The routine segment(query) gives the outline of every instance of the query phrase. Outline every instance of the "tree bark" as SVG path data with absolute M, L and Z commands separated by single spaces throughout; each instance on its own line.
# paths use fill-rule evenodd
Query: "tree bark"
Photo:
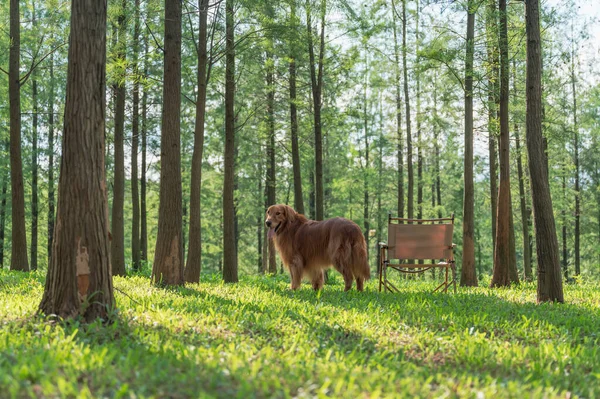
M 32 192 L 31 195 L 31 229 L 30 266 L 31 270 L 38 270 L 38 265 L 37 261 L 38 255 L 38 213 L 39 215 L 38 202 L 38 96 L 37 81 L 34 76 L 32 79 L 32 106 L 33 110 L 32 121 L 32 136 L 31 181 Z M 35 9 L 33 18 L 34 26 L 35 24 Z
M 567 192 L 566 171 L 563 166 L 562 186 L 563 196 L 564 205 L 561 211 L 562 221 L 562 265 L 563 273 L 565 281 L 568 281 L 569 277 L 568 268 L 568 257 L 567 234 L 567 212 L 566 208 L 567 201 Z
M 475 6 L 472 1 L 468 1 L 468 6 L 465 76 L 465 128 L 464 171 L 464 190 L 463 213 L 463 252 L 460 286 L 477 286 L 478 282 L 476 274 L 475 261 L 474 226 L 474 187 L 473 164 L 473 78 L 474 46 Z
M 9 86 L 10 130 L 10 152 L 12 227 L 11 255 L 10 270 L 30 271 L 27 253 L 27 245 L 25 221 L 25 208 L 21 149 L 21 113 L 20 90 L 20 19 L 19 0 L 10 0 L 10 32 L 11 46 L 9 52 Z
M 104 156 L 106 80 L 105 74 L 106 56 L 106 19 L 107 1 L 81 0 L 71 2 L 71 31 L 69 53 L 61 168 L 59 187 L 57 219 L 53 243 L 53 254 L 49 266 L 44 293 L 39 310 L 47 315 L 55 315 L 65 318 L 81 315 L 88 321 L 101 318 L 106 320 L 112 313 L 115 302 L 113 292 L 109 251 L 109 226 Z M 89 302 L 83 302 L 89 294 Z
M 403 152 L 402 118 L 401 87 L 400 62 L 400 53 L 397 36 L 397 13 L 394 0 L 392 0 L 393 33 L 394 35 L 394 53 L 395 61 L 394 65 L 396 96 L 396 127 L 397 149 L 397 183 L 398 187 L 397 192 L 397 211 L 398 217 L 403 218 L 405 205 L 404 202 L 404 175 Z
M 487 60 L 489 65 L 488 72 L 489 76 L 488 81 L 488 146 L 489 160 L 490 194 L 492 230 L 493 252 L 495 252 L 496 230 L 497 207 L 498 195 L 498 157 L 496 144 L 498 139 L 498 123 L 497 119 L 499 115 L 499 73 L 498 32 L 496 0 L 488 0 L 488 5 L 486 14 Z
M 417 134 L 417 219 L 423 219 L 423 158 L 422 153 L 421 106 L 421 81 L 419 67 L 420 58 L 419 53 L 419 46 L 420 42 L 419 35 L 419 19 L 420 11 L 419 0 L 416 0 L 416 37 L 415 41 L 416 53 L 415 75 L 416 83 L 416 106 L 417 114 L 416 112 Z M 419 263 L 423 262 L 421 259 Z
M 158 230 L 152 274 L 152 280 L 155 284 L 168 285 L 183 285 L 183 268 L 182 199 L 180 144 L 181 72 L 181 22 L 182 18 L 181 1 L 166 1 L 165 6 L 164 74 L 161 143 L 161 161 Z
M 526 9 L 527 60 L 527 143 L 529 158 L 529 168 L 531 179 L 534 216 L 536 235 L 536 244 L 538 267 L 538 276 L 537 299 L 538 303 L 548 301 L 564 302 L 562 282 L 558 251 L 558 245 L 549 184 L 547 168 L 539 167 L 545 163 L 545 151 L 542 130 L 542 95 L 541 72 L 542 68 L 539 12 L 539 0 L 529 0 L 525 3 Z
M 443 217 L 442 212 L 441 186 L 440 167 L 440 150 L 439 135 L 438 124 L 437 101 L 437 72 L 435 72 L 434 79 L 433 97 L 434 107 L 433 111 L 434 121 L 432 129 L 433 130 L 434 140 L 435 156 L 434 160 L 435 174 L 435 179 L 434 183 L 435 189 L 435 196 L 437 199 L 437 201 L 433 201 L 435 209 L 435 203 L 437 203 L 438 210 L 437 214 L 439 219 Z M 435 269 L 436 268 L 432 269 L 432 273 L 435 273 Z M 432 196 L 434 195 L 432 192 Z
M 367 259 L 370 251 L 370 246 L 369 233 L 370 229 L 369 208 L 369 173 L 370 163 L 369 154 L 370 150 L 369 133 L 369 127 L 368 100 L 367 96 L 368 86 L 368 73 L 365 73 L 364 91 L 363 94 L 363 112 L 364 134 L 364 157 L 365 163 L 363 169 L 363 217 L 364 235 L 367 251 Z M 365 46 L 365 70 L 369 71 L 368 54 L 368 50 Z
M 414 218 L 414 176 L 412 154 L 411 118 L 410 103 L 408 81 L 407 54 L 406 33 L 407 18 L 406 13 L 406 0 L 402 0 L 402 54 L 403 64 L 404 86 L 406 120 L 407 162 L 408 185 L 407 202 L 407 210 L 408 218 Z
M 274 37 L 268 36 L 266 46 L 266 89 L 267 121 L 268 138 L 266 151 L 268 160 L 266 185 L 267 195 L 267 206 L 276 205 L 276 183 L 275 130 L 275 88 L 274 75 L 275 61 L 273 53 Z M 268 243 L 268 272 L 272 274 L 277 274 L 276 256 L 276 252 L 273 240 L 269 238 Z M 269 19 L 274 18 L 274 11 L 271 5 L 268 3 L 266 12 Z
M 123 69 L 123 75 L 118 77 L 118 81 L 114 83 L 113 88 L 115 95 L 115 122 L 114 145 L 114 172 L 113 193 L 111 233 L 112 237 L 111 244 L 111 262 L 113 275 L 126 276 L 124 248 L 124 198 L 125 184 L 124 161 L 124 134 L 125 112 L 125 72 Z M 126 55 L 126 27 L 125 22 L 126 0 L 122 0 L 120 14 L 118 18 L 118 22 L 117 59 L 120 64 L 124 64 Z
M 191 168 L 189 240 L 187 261 L 184 274 L 185 282 L 198 283 L 200 279 L 202 260 L 201 207 L 201 192 L 203 152 L 205 131 L 206 99 L 208 79 L 207 72 L 208 57 L 207 52 L 208 10 L 209 0 L 198 0 L 199 15 L 198 61 L 197 80 L 198 92 L 196 100 L 196 109 L 194 137 L 194 145 Z
M 139 93 L 140 88 L 139 63 L 139 57 L 140 13 L 139 9 L 140 5 L 140 0 L 135 0 L 133 50 L 133 72 L 134 76 L 133 91 L 132 127 L 131 156 L 131 181 L 132 203 L 131 245 L 132 257 L 132 267 L 134 271 L 140 271 L 140 209 L 138 169 L 139 133 L 139 124 L 140 120 L 139 109 L 140 98 Z
M 297 44 L 298 28 L 299 22 L 296 13 L 296 2 L 292 0 L 291 7 L 290 23 L 292 32 L 292 39 L 290 43 L 289 78 L 290 114 L 291 142 L 292 146 L 292 162 L 294 185 L 294 206 L 296 211 L 301 214 L 305 213 L 304 209 L 303 192 L 302 188 L 301 169 L 298 136 L 297 96 L 296 91 L 296 52 L 295 47 Z
M 500 23 L 499 36 L 500 62 L 500 182 L 498 196 L 497 224 L 493 273 L 491 287 L 509 286 L 511 281 L 510 276 L 511 249 L 510 240 L 510 214 L 511 210 L 510 197 L 510 174 L 509 154 L 510 150 L 509 131 L 509 118 L 508 105 L 509 97 L 508 52 L 507 19 L 506 0 L 499 0 L 499 19 Z
M 9 178 L 8 173 L 2 176 L 2 183 L 0 193 L 0 268 L 3 268 L 4 260 L 5 232 L 6 222 L 6 208 L 7 186 L 7 182 Z M 8 151 L 8 141 L 7 143 L 7 153 Z
M 579 133 L 576 85 L 575 66 L 575 55 L 573 50 L 571 57 L 571 80 L 573 100 L 573 120 L 574 142 L 574 154 L 575 176 L 575 215 L 574 238 L 574 250 L 575 272 L 575 276 L 579 276 L 581 271 L 580 268 L 581 259 L 580 252 L 580 215 L 581 211 L 580 198 L 580 180 Z
M 322 97 L 323 75 L 323 65 L 325 42 L 325 22 L 326 0 L 321 0 L 321 21 L 320 40 L 318 62 L 318 66 L 315 68 L 315 57 L 313 45 L 313 38 L 310 0 L 307 0 L 306 5 L 309 55 L 314 117 L 315 155 L 315 220 L 323 220 L 324 214 L 323 189 L 323 146 L 321 117 Z
M 235 60 L 234 37 L 234 0 L 226 0 L 226 60 L 225 83 L 225 135 L 224 168 L 223 205 L 223 238 L 224 242 L 223 249 L 224 253 L 223 260 L 223 278 L 226 283 L 236 283 L 238 280 L 238 265 L 235 236 L 235 226 L 234 215 L 235 211 L 234 196 L 234 166 L 235 118 L 234 106 L 235 96 Z

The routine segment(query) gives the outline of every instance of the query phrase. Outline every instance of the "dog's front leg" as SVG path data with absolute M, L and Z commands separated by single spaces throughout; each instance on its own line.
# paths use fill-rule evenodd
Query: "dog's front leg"
M 291 278 L 291 289 L 296 290 L 300 288 L 302 276 L 303 264 L 302 260 L 299 258 L 294 258 L 289 267 Z

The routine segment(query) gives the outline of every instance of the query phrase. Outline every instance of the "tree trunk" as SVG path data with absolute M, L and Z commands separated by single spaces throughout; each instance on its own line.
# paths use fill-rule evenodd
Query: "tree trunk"
M 419 35 L 419 16 L 420 12 L 419 7 L 419 0 L 416 0 L 416 41 L 415 39 L 416 55 L 415 73 L 416 83 L 416 106 L 417 112 L 416 116 L 417 130 L 417 219 L 423 219 L 423 159 L 422 154 L 421 107 L 421 83 L 419 67 L 420 58 L 419 53 L 419 46 L 420 42 Z M 418 263 L 424 263 L 421 259 Z
M 32 192 L 31 195 L 31 233 L 30 264 L 31 270 L 37 270 L 38 266 L 37 260 L 38 254 L 38 216 L 39 212 L 38 207 L 38 127 L 38 111 L 37 82 L 34 77 L 32 80 L 32 97 L 33 117 L 32 136 L 31 181 Z M 35 10 L 33 20 L 35 25 Z
M 364 94 L 363 103 L 363 112 L 364 134 L 364 158 L 365 162 L 363 170 L 363 217 L 364 235 L 367 251 L 367 258 L 370 252 L 369 235 L 370 228 L 369 211 L 369 171 L 370 165 L 369 154 L 370 150 L 369 135 L 369 127 L 368 118 L 369 120 L 367 90 L 368 92 L 368 73 L 365 73 L 365 77 L 363 96 Z M 365 70 L 369 71 L 368 54 L 368 50 L 365 46 Z
M 147 164 L 146 156 L 147 148 L 147 108 L 148 94 L 146 86 L 143 84 L 142 91 L 141 129 L 141 165 L 140 188 L 140 262 L 148 262 L 147 217 L 147 208 L 146 202 L 147 180 L 146 176 Z M 144 53 L 144 67 L 143 74 L 145 80 L 148 76 L 148 34 L 146 29 L 144 29 L 143 39 Z
M 235 114 L 234 110 L 235 92 L 235 61 L 234 38 L 234 0 L 226 0 L 226 60 L 225 83 L 225 135 L 224 168 L 223 205 L 223 238 L 224 242 L 223 249 L 224 253 L 223 260 L 223 278 L 226 283 L 234 283 L 238 281 L 238 269 L 235 236 L 234 205 L 234 170 Z
M 514 227 L 514 217 L 512 201 L 512 193 L 509 193 L 509 201 L 510 205 L 509 212 L 509 252 L 509 276 L 511 284 L 520 284 L 519 275 L 517 266 L 516 255 L 516 241 Z
M 20 78 L 19 74 L 20 64 L 20 21 L 19 0 L 10 0 L 10 34 L 11 46 L 9 52 L 9 86 L 10 130 L 10 154 L 12 226 L 11 257 L 10 270 L 29 271 L 29 266 L 27 252 L 27 245 L 25 221 L 25 211 L 21 143 L 21 114 L 20 91 Z
M 113 85 L 113 90 L 115 94 L 115 122 L 114 145 L 114 172 L 111 237 L 111 257 L 112 271 L 113 275 L 126 276 L 124 249 L 124 196 L 125 184 L 124 161 L 124 134 L 125 112 L 125 70 L 123 70 L 123 75 L 117 78 L 118 81 Z M 117 51 L 116 49 L 118 63 L 124 64 L 126 55 L 126 27 L 125 22 L 126 4 L 126 0 L 122 0 L 120 14 L 118 18 L 118 32 Z
M 542 98 L 541 71 L 542 67 L 539 13 L 539 0 L 528 0 L 526 4 L 527 64 L 527 142 L 532 191 L 538 266 L 537 302 L 551 301 L 564 302 L 563 291 L 558 251 L 558 247 L 547 168 L 539 167 L 545 163 L 545 151 L 542 133 Z
M 54 166 L 54 138 L 55 140 L 54 131 L 54 106 L 55 102 L 54 79 L 54 57 L 52 54 L 50 61 L 49 71 L 50 77 L 50 88 L 48 108 L 49 109 L 48 130 L 48 202 L 47 231 L 48 229 L 47 242 L 48 262 L 49 264 L 52 257 L 52 244 L 54 228 L 55 208 L 55 189 Z
M 88 321 L 100 318 L 106 320 L 111 314 L 115 303 L 113 292 L 109 251 L 109 225 L 104 156 L 106 82 L 105 77 L 106 51 L 106 17 L 107 1 L 82 0 L 71 2 L 71 34 L 70 39 L 61 167 L 56 228 L 54 232 L 53 253 L 48 270 L 43 298 L 39 310 L 47 315 L 53 314 L 65 318 L 81 315 Z M 89 294 L 91 299 L 85 307 L 80 304 Z
M 580 172 L 579 149 L 579 130 L 577 110 L 577 96 L 576 87 L 575 64 L 574 58 L 575 58 L 574 49 L 571 55 L 571 80 L 573 100 L 573 119 L 574 141 L 574 153 L 575 175 L 575 216 L 574 239 L 574 250 L 575 272 L 575 276 L 579 276 L 581 271 L 580 268 L 580 215 L 581 211 L 580 200 Z
M 561 211 L 562 221 L 562 265 L 563 273 L 565 281 L 568 281 L 569 277 L 568 270 L 568 258 L 567 235 L 567 197 L 567 192 L 566 171 L 563 166 L 562 186 L 563 196 L 564 205 Z
M 291 5 L 290 25 L 292 30 L 292 39 L 290 44 L 289 79 L 290 111 L 290 123 L 291 133 L 292 155 L 292 161 L 294 185 L 294 206 L 296 211 L 301 214 L 305 214 L 304 207 L 302 186 L 300 156 L 299 150 L 298 135 L 297 97 L 296 90 L 296 52 L 295 47 L 297 43 L 298 24 L 299 24 L 296 12 L 296 3 L 294 0 Z
M 463 213 L 463 251 L 462 266 L 460 286 L 477 286 L 478 282 L 476 274 L 475 261 L 474 226 L 474 187 L 473 164 L 473 76 L 474 46 L 475 6 L 473 1 L 469 1 L 467 6 L 468 10 L 465 73 L 465 137 L 464 170 L 464 190 Z
M 402 118 L 401 87 L 400 64 L 400 52 L 398 43 L 396 9 L 394 1 L 392 0 L 393 33 L 394 35 L 394 53 L 395 61 L 394 66 L 396 93 L 396 112 L 395 110 L 396 118 L 397 155 L 397 168 L 398 166 L 397 183 L 398 187 L 397 194 L 397 211 L 398 217 L 403 218 L 404 216 L 404 175 L 403 152 Z
M 182 199 L 180 144 L 181 72 L 181 24 L 182 14 L 180 1 L 166 1 L 165 8 L 164 75 L 161 144 L 161 160 L 158 229 L 152 275 L 152 280 L 155 284 L 168 285 L 183 285 L 183 268 Z
M 3 268 L 4 260 L 5 231 L 6 223 L 6 209 L 7 185 L 7 180 L 9 179 L 8 173 L 2 176 L 2 182 L 0 194 L 0 268 Z
M 140 14 L 139 10 L 140 4 L 140 0 L 135 0 L 134 22 L 133 65 L 134 82 L 133 87 L 132 133 L 131 150 L 131 181 L 132 203 L 131 247 L 132 253 L 132 267 L 134 271 L 140 271 L 140 214 L 138 170 L 139 132 L 139 123 L 140 119 L 139 112 L 139 70 L 138 66 L 140 25 Z
M 263 263 L 263 235 L 266 234 L 265 221 L 265 216 L 263 212 L 260 212 L 257 217 L 257 270 L 259 274 L 264 274 L 265 270 Z M 265 202 L 263 189 L 262 185 L 263 177 L 263 170 L 262 157 L 260 157 L 258 161 L 258 200 L 257 209 L 261 210 L 264 209 Z
M 498 169 L 497 161 L 498 157 L 496 145 L 498 138 L 498 123 L 497 119 L 499 110 L 498 108 L 499 98 L 499 69 L 498 38 L 497 32 L 498 32 L 496 0 L 488 0 L 488 5 L 486 14 L 487 60 L 490 66 L 488 72 L 489 76 L 488 83 L 488 140 L 489 162 L 490 192 L 493 251 L 495 251 L 497 208 L 498 194 Z
M 315 153 L 315 220 L 323 220 L 324 213 L 323 190 L 323 146 L 321 116 L 322 96 L 323 74 L 323 63 L 325 43 L 325 22 L 326 0 L 321 0 L 321 24 L 318 66 L 315 68 L 315 57 L 313 45 L 313 37 L 310 4 L 309 0 L 307 0 L 306 5 L 309 55 L 314 117 Z
M 434 77 L 433 99 L 434 105 L 433 114 L 434 118 L 434 123 L 432 128 L 434 137 L 435 157 L 434 156 L 435 178 L 434 184 L 435 188 L 435 196 L 437 197 L 437 201 L 433 201 L 435 209 L 435 203 L 437 203 L 438 210 L 437 214 L 439 219 L 443 217 L 442 212 L 441 187 L 440 166 L 440 153 L 439 132 L 438 128 L 437 97 L 437 72 L 436 70 Z M 435 273 L 435 269 L 436 268 L 432 269 L 432 273 Z M 434 195 L 432 192 L 432 196 Z
M 194 137 L 194 146 L 192 158 L 191 172 L 189 241 L 187 261 L 185 269 L 185 282 L 198 283 L 200 279 L 202 260 L 201 209 L 201 191 L 202 167 L 205 127 L 207 83 L 208 58 L 207 54 L 208 0 L 198 0 L 199 11 L 198 65 L 197 76 L 198 93 L 196 100 L 196 111 Z
M 267 153 L 267 177 L 266 181 L 267 199 L 267 206 L 276 205 L 276 171 L 275 142 L 275 87 L 274 85 L 275 61 L 273 53 L 274 37 L 268 36 L 266 46 L 266 89 L 267 121 L 268 137 L 266 153 Z M 268 272 L 272 274 L 277 274 L 276 252 L 273 240 L 269 238 L 268 243 Z M 268 3 L 266 12 L 269 19 L 274 18 L 274 11 L 271 5 Z
M 406 121 L 407 159 L 408 183 L 407 213 L 409 218 L 414 218 L 414 176 L 412 160 L 412 148 L 411 125 L 411 117 L 409 93 L 408 80 L 407 58 L 406 29 L 407 22 L 406 9 L 406 0 L 402 0 L 402 52 L 403 64 L 404 86 Z
M 499 37 L 500 61 L 500 179 L 498 198 L 497 225 L 493 273 L 491 287 L 509 286 L 511 281 L 510 276 L 511 249 L 510 240 L 510 215 L 511 211 L 510 184 L 510 171 L 509 154 L 510 150 L 509 131 L 509 118 L 508 105 L 509 97 L 508 52 L 507 19 L 506 0 L 499 0 L 499 18 L 500 22 Z
M 522 153 L 521 149 L 519 127 L 515 120 L 514 131 L 517 159 L 517 167 L 519 186 L 520 207 L 522 224 L 523 246 L 523 261 L 524 279 L 530 282 L 533 278 L 532 274 L 530 245 L 529 216 L 527 205 L 525 186 L 525 178 L 523 171 Z M 517 95 L 516 80 L 516 65 L 513 59 L 513 86 L 514 98 L 516 99 Z

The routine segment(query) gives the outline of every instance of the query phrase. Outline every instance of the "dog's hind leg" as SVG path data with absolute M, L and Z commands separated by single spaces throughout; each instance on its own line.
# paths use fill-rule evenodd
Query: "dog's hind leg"
M 361 277 L 356 277 L 356 283 L 358 292 L 359 291 L 363 291 L 364 289 L 364 279 Z
M 296 290 L 300 288 L 302 276 L 303 262 L 301 258 L 297 257 L 292 260 L 292 262 L 289 267 L 291 279 L 291 289 Z

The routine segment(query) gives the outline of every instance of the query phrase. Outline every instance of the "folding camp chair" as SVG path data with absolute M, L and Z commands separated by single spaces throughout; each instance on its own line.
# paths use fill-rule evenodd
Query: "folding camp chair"
M 388 270 L 395 270 L 401 273 L 408 273 L 415 274 L 422 273 L 433 268 L 445 269 L 445 279 L 433 292 L 440 290 L 447 292 L 448 288 L 452 283 L 456 294 L 456 270 L 454 256 L 454 246 L 452 242 L 454 223 L 454 214 L 451 218 L 429 219 L 413 219 L 395 218 L 390 215 L 388 217 L 388 243 L 380 242 L 379 291 L 383 288 L 391 292 L 399 292 L 398 288 L 388 279 Z M 420 263 L 411 263 L 419 260 L 423 261 L 428 260 L 434 261 L 430 264 Z M 452 271 L 452 280 L 449 282 L 449 271 Z

